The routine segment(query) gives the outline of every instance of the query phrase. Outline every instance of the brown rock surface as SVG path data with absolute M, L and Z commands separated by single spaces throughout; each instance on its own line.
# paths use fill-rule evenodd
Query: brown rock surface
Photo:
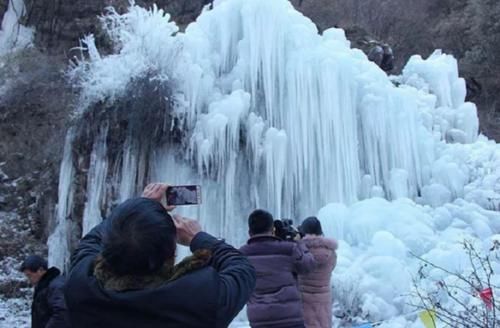
M 11 55 L 7 60 L 8 64 L 0 69 L 0 168 L 0 212 L 15 212 L 22 221 L 29 222 L 31 235 L 40 240 L 47 238 L 49 220 L 53 215 L 57 197 L 57 184 L 60 161 L 72 94 L 62 76 L 63 65 L 51 56 L 46 56 L 34 49 L 18 54 Z
M 119 12 L 125 11 L 128 6 L 129 0 L 76 0 L 72 1 L 54 0 L 26 0 L 27 14 L 25 21 L 26 24 L 35 27 L 37 32 L 35 41 L 37 45 L 51 52 L 66 52 L 71 48 L 78 45 L 79 39 L 83 36 L 91 33 L 95 35 L 98 39 L 103 37 L 100 28 L 98 17 L 105 12 L 107 7 L 112 6 Z M 155 4 L 160 8 L 171 14 L 175 21 L 180 25 L 184 25 L 194 20 L 203 7 L 203 0 L 179 0 L 175 1 L 161 0 L 154 1 L 148 0 L 138 0 L 135 4 L 145 7 L 151 7 Z

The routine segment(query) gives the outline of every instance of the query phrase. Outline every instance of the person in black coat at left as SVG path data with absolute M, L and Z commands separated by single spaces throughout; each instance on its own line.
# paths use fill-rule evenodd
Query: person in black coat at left
M 25 259 L 20 268 L 20 271 L 23 272 L 33 286 L 35 286 L 31 312 L 32 320 L 32 328 L 65 328 L 70 327 L 63 290 L 64 286 L 64 277 L 61 275 L 60 270 L 55 267 L 48 268 L 47 262 L 41 257 L 37 255 L 30 255 Z

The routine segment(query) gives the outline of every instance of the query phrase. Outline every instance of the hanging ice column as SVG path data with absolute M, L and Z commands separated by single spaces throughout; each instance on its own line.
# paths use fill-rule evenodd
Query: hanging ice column
M 33 29 L 29 28 L 20 24 L 19 21 L 26 13 L 26 9 L 23 0 L 7 0 L 8 5 L 7 10 L 4 14 L 0 28 L 0 56 L 12 50 L 19 49 L 29 46 L 32 41 L 34 32 Z
M 108 124 L 106 121 L 101 127 L 97 138 L 95 141 L 92 152 L 90 156 L 90 165 L 88 173 L 87 186 L 87 202 L 86 200 L 83 216 L 82 237 L 90 231 L 91 229 L 102 221 L 102 216 L 101 211 L 103 202 L 106 195 L 106 179 L 108 167 L 107 156 L 107 147 L 106 142 L 108 131 Z
M 56 218 L 55 227 L 47 242 L 48 246 L 48 261 L 50 266 L 54 266 L 63 270 L 67 268 L 69 264 L 69 258 L 70 254 L 69 243 L 70 234 L 68 224 L 68 217 L 71 212 L 73 204 L 73 195 L 74 191 L 73 182 L 74 175 L 72 151 L 71 150 L 74 134 L 73 129 L 70 129 L 67 135 L 64 148 L 64 154 L 60 170 L 58 192 L 58 202 L 56 210 Z
M 254 197 L 255 205 L 270 208 L 278 216 L 296 214 L 297 201 L 302 200 L 300 206 L 305 212 L 332 200 L 351 202 L 357 199 L 357 185 L 360 180 L 357 140 L 356 101 L 357 86 L 352 77 L 352 66 L 337 66 L 340 59 L 335 52 L 336 40 L 332 39 L 332 48 L 323 43 L 314 25 L 293 9 L 289 3 L 280 1 L 271 3 L 256 1 L 248 4 L 240 1 L 230 1 L 222 3 L 213 10 L 202 15 L 197 23 L 189 26 L 184 37 L 187 45 L 194 45 L 188 50 L 197 61 L 190 64 L 208 69 L 207 76 L 215 76 L 216 92 L 183 90 L 185 95 L 196 94 L 223 94 L 235 89 L 242 88 L 251 94 L 252 119 L 247 122 L 257 124 L 256 128 L 247 123 L 245 131 L 249 147 L 245 148 L 250 165 L 250 175 L 258 178 L 250 188 L 260 190 Z M 194 41 L 208 38 L 209 42 L 206 50 Z M 198 157 L 197 162 L 207 168 L 207 159 Z M 206 137 L 208 130 L 195 132 Z M 211 65 L 206 65 L 206 58 L 213 58 Z M 195 137 L 201 146 L 203 138 Z M 259 168 L 265 160 L 264 169 Z M 196 113 L 191 113 L 190 117 L 196 117 Z M 197 101 L 188 99 L 189 104 Z M 214 115 L 210 112 L 201 115 Z M 206 102 L 213 101 L 207 97 Z

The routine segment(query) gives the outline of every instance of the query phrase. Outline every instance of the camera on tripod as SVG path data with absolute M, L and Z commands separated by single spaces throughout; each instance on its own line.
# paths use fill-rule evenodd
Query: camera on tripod
M 285 241 L 296 241 L 298 237 L 301 237 L 301 235 L 297 228 L 296 229 L 293 225 L 293 221 L 290 219 L 283 219 L 279 220 L 275 220 L 274 223 L 275 232 L 275 236 Z

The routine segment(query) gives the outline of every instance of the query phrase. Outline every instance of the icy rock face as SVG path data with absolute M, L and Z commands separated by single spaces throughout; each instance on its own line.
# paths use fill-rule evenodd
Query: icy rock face
M 34 31 L 30 28 L 28 28 L 20 23 L 20 19 L 25 15 L 26 9 L 23 0 L 8 0 L 7 10 L 3 15 L 0 28 L 0 55 L 3 55 L 13 50 L 25 48 L 31 45 Z
M 126 12 L 130 2 L 126 0 L 83 0 L 59 2 L 52 0 L 42 1 L 26 0 L 25 4 L 30 14 L 26 19 L 26 24 L 36 29 L 35 42 L 40 48 L 46 49 L 52 53 L 65 53 L 69 51 L 71 55 L 75 54 L 71 49 L 79 44 L 79 39 L 90 33 L 95 34 L 101 45 L 108 45 L 99 23 L 98 17 L 104 13 L 107 7 L 112 6 L 119 12 Z M 194 20 L 201 11 L 204 0 L 181 1 L 177 0 L 136 0 L 136 4 L 148 8 L 156 5 L 166 10 L 176 18 L 176 22 L 183 26 Z
M 55 205 L 58 201 L 57 183 L 60 170 L 60 160 L 62 156 L 65 132 L 68 124 L 66 108 L 70 107 L 72 98 L 70 87 L 61 77 L 63 66 L 55 65 L 50 59 L 32 48 L 21 51 L 12 51 L 4 56 L 0 56 L 0 106 L 2 114 L 0 125 L 0 166 L 7 178 L 0 176 L 0 181 L 4 179 L 13 185 L 13 189 L 0 196 L 5 196 L 4 201 L 0 201 L 0 207 L 4 211 L 16 210 L 19 214 L 19 221 L 29 220 L 33 222 L 28 229 L 35 239 L 22 241 L 18 246 L 22 250 L 28 243 L 43 254 L 47 237 L 52 232 L 54 225 L 53 219 L 56 211 Z M 11 249 L 10 256 L 20 255 L 16 247 Z M 68 240 L 69 236 L 65 234 L 63 240 Z

